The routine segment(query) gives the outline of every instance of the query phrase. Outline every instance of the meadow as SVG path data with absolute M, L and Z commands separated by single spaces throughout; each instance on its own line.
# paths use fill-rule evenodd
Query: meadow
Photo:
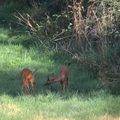
M 95 80 L 91 72 L 86 70 L 85 67 L 81 66 L 77 63 L 73 63 L 73 64 L 69 66 L 69 89 L 67 92 L 63 92 L 59 91 L 61 86 L 57 83 L 47 87 L 43 86 L 47 79 L 47 75 L 53 72 L 57 74 L 59 73 L 59 68 L 65 61 L 68 56 L 63 53 L 59 53 L 48 49 L 44 49 L 37 47 L 33 46 L 29 46 L 27 49 L 24 44 L 29 41 L 31 36 L 22 35 L 20 34 L 16 35 L 12 35 L 10 31 L 2 28 L 0 30 L 0 120 L 114 120 L 112 119 L 119 120 L 120 118 L 120 97 L 112 95 L 106 90 L 97 90 L 96 88 L 97 80 Z M 36 74 L 37 86 L 35 97 L 34 95 L 27 96 L 24 93 L 21 89 L 21 82 L 20 71 L 24 68 L 29 68 L 34 71 L 37 67 L 38 70 Z
M 1 22 L 0 29 L 0 120 L 120 120 L 120 96 L 112 94 L 109 90 L 105 89 L 96 89 L 97 82 L 98 82 L 95 78 L 93 73 L 85 67 L 74 61 L 69 67 L 69 87 L 68 91 L 64 92 L 60 91 L 61 87 L 60 84 L 56 83 L 49 86 L 43 86 L 47 79 L 48 74 L 53 73 L 58 74 L 61 65 L 68 61 L 72 59 L 68 54 L 61 52 L 54 51 L 49 48 L 44 48 L 41 44 L 37 42 L 35 38 L 28 33 L 24 33 L 24 29 L 22 32 L 17 31 L 17 29 L 13 29 L 7 24 L 4 26 Z M 23 68 L 28 68 L 32 70 L 38 69 L 35 76 L 37 81 L 36 94 L 27 96 L 21 89 L 21 80 L 20 73 Z M 0 20 L 5 19 L 11 19 L 6 17 L 8 13 L 2 14 Z M 10 9 L 8 7 L 7 11 Z

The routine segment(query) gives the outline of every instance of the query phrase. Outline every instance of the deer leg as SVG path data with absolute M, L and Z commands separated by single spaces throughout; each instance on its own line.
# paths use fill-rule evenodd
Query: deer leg
M 25 90 L 27 95 L 31 94 L 29 92 L 29 87 L 27 86 L 25 86 Z
M 22 88 L 24 91 L 25 89 L 26 94 L 29 95 L 29 87 L 27 85 L 23 85 Z
M 65 91 L 66 87 L 66 81 L 64 79 L 63 85 L 63 89 L 61 90 Z
M 68 87 L 68 77 L 67 77 L 65 85 L 65 89 L 69 88 Z
M 22 86 L 22 90 L 24 90 L 28 96 L 29 94 L 29 84 L 24 81 L 23 80 Z
M 64 83 L 61 81 L 60 80 L 62 90 L 63 92 L 64 87 Z
M 34 95 L 35 93 L 35 84 L 33 83 L 31 83 L 32 91 Z

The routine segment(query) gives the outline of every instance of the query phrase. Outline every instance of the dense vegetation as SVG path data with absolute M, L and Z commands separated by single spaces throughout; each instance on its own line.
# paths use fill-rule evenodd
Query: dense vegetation
M 120 4 L 119 0 L 89 0 L 78 1 L 72 0 L 50 0 L 0 0 L 0 120 L 114 120 L 120 120 L 120 96 L 119 98 L 120 90 L 120 34 Z M 43 86 L 47 79 L 48 74 L 52 73 L 59 74 L 60 66 L 65 63 L 72 63 L 69 67 L 69 90 L 65 92 L 60 92 L 61 86 L 57 83 L 48 86 Z M 21 90 L 21 82 L 20 71 L 26 67 L 32 70 L 38 69 L 36 76 L 37 83 L 36 90 L 36 94 L 28 96 Z

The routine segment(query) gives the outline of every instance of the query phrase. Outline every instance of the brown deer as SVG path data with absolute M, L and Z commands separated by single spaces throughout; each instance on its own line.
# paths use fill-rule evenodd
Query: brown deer
M 35 71 L 33 72 L 29 69 L 28 68 L 24 68 L 21 72 L 22 82 L 22 89 L 25 90 L 26 94 L 29 95 L 30 94 L 29 91 L 30 86 L 31 87 L 33 92 L 35 93 L 35 87 L 36 81 L 34 75 Z
M 48 78 L 47 83 L 44 85 L 49 85 L 56 82 L 60 82 L 60 83 L 62 87 L 62 89 L 63 91 L 67 89 L 68 85 L 68 69 L 67 65 L 63 65 L 60 70 L 60 71 L 59 75 L 55 76 L 54 74 L 49 75 Z

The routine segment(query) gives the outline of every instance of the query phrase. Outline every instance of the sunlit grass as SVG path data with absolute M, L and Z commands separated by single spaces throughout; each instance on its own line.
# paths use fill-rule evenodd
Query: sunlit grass
M 113 118 L 116 120 L 120 117 L 120 107 L 118 106 L 120 103 L 120 98 L 118 97 L 114 97 L 110 95 L 105 96 L 106 93 L 104 92 L 99 92 L 99 95 L 95 96 L 97 97 L 85 98 L 79 95 L 75 96 L 71 96 L 70 98 L 66 99 L 65 99 L 61 96 L 58 95 L 60 94 L 54 94 L 52 93 L 47 95 L 41 94 L 34 97 L 35 96 L 19 96 L 14 98 L 7 95 L 2 95 L 0 101 L 0 112 L 1 118 L 4 118 L 4 120 L 14 119 L 27 120 L 41 119 L 45 120 L 52 119 L 60 120 L 64 119 L 71 120 L 97 120 L 101 118 L 101 120 L 107 120 L 107 118 L 109 118 L 108 120 Z
M 119 108 L 120 101 L 120 97 L 115 97 L 104 91 L 98 92 L 94 92 L 95 88 L 95 81 L 90 77 L 90 73 L 83 68 L 77 64 L 73 64 L 69 67 L 70 71 L 69 80 L 69 91 L 64 93 L 59 91 L 60 87 L 60 84 L 55 84 L 50 87 L 42 87 L 45 82 L 49 73 L 54 72 L 58 74 L 60 66 L 66 60 L 66 56 L 63 54 L 55 53 L 54 51 L 44 50 L 39 48 L 31 47 L 28 49 L 24 47 L 21 43 L 15 44 L 9 43 L 11 44 L 0 44 L 0 101 L 0 119 L 3 120 L 96 120 L 103 119 L 103 120 L 115 118 L 115 120 L 119 119 L 120 113 L 120 106 Z M 21 90 L 21 84 L 20 71 L 25 67 L 29 68 L 34 71 L 37 67 L 38 69 L 36 74 L 37 84 L 36 96 L 26 96 Z M 12 39 L 7 36 L 7 40 Z M 20 35 L 19 38 L 20 41 Z M 0 38 L 3 39 L 3 37 Z
M 42 49 L 42 47 L 36 47 L 34 43 L 34 39 L 29 35 L 13 34 L 8 30 L 2 28 L 0 31 L 0 120 L 120 120 L 120 97 L 112 95 L 107 91 L 103 90 L 100 91 L 96 90 L 96 81 L 91 75 L 92 73 L 84 68 L 84 67 L 78 64 L 74 63 L 69 66 L 69 89 L 67 92 L 63 92 L 59 91 L 60 87 L 59 83 L 54 84 L 48 87 L 43 86 L 47 79 L 47 75 L 53 72 L 58 75 L 60 66 L 70 59 L 68 56 L 62 53 L 56 53 L 55 51 L 47 49 Z M 20 71 L 26 67 L 31 69 L 33 71 L 38 68 L 36 75 L 37 85 L 36 92 L 35 96 L 32 95 L 28 96 L 24 94 L 21 90 L 21 82 Z

